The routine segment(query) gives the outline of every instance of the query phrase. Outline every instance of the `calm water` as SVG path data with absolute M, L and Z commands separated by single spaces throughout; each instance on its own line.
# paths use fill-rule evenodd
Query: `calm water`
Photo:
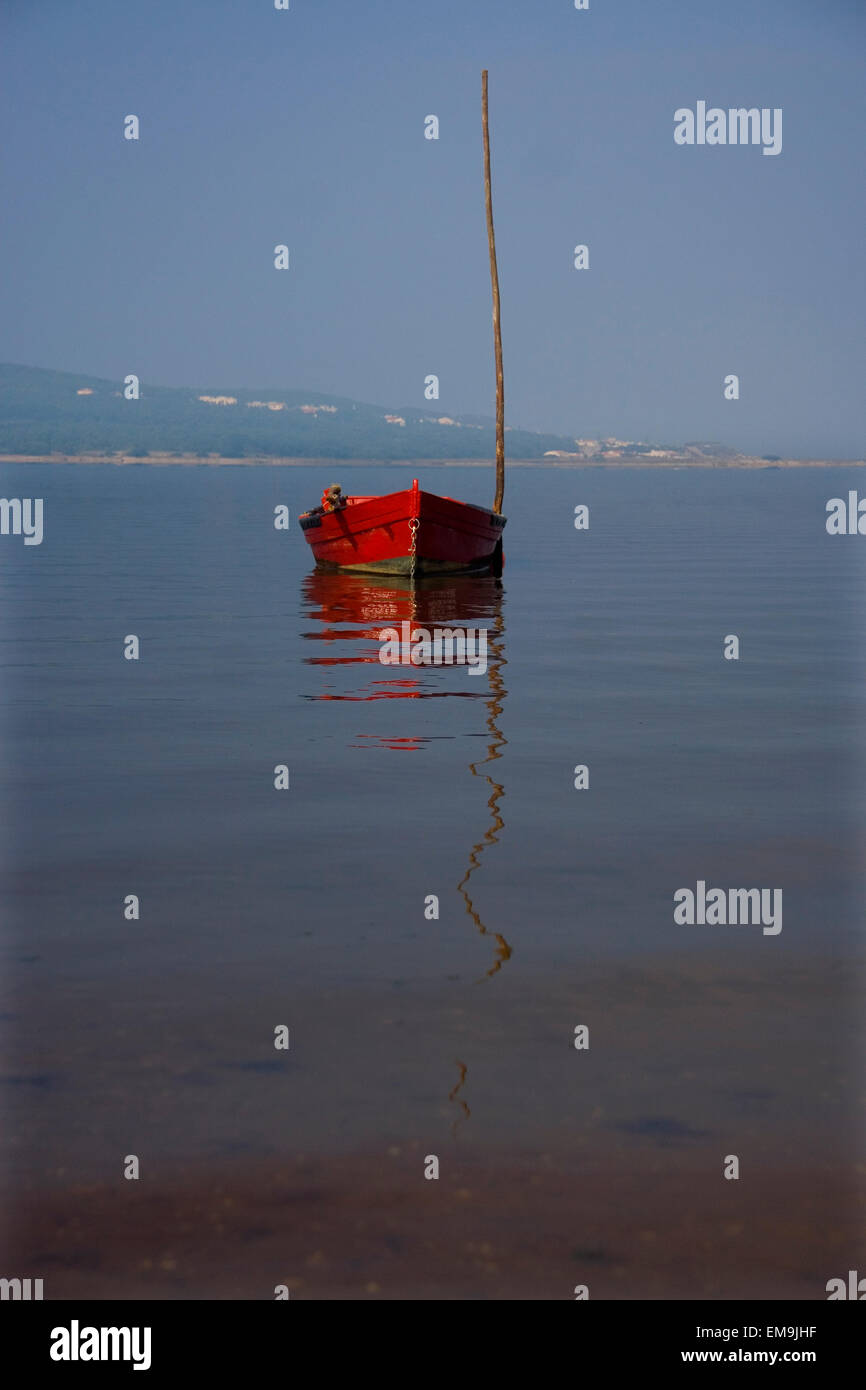
M 476 1138 L 552 1127 L 560 1101 L 543 1084 L 544 1046 L 567 1047 L 579 1005 L 552 984 L 602 965 L 721 954 L 756 980 L 756 1004 L 790 957 L 847 958 L 862 927 L 862 889 L 857 862 L 864 821 L 863 538 L 826 536 L 825 501 L 865 482 L 862 471 L 512 471 L 507 482 L 504 578 L 428 581 L 413 595 L 401 580 L 316 576 L 295 518 L 335 479 L 351 492 L 395 491 L 412 473 L 381 469 L 5 466 L 3 495 L 44 497 L 46 538 L 40 548 L 2 539 L 5 955 L 14 1114 L 33 1113 L 15 1155 L 23 1165 L 61 1129 L 63 1156 L 102 1173 L 102 1138 L 125 1151 L 146 1116 L 149 1150 L 175 1154 L 273 1151 L 285 1142 L 343 1145 L 441 1128 L 460 1102 L 448 1099 L 475 1029 L 476 1054 L 488 1056 L 488 1104 L 472 1109 Z M 377 661 L 380 628 L 404 619 L 489 629 L 489 670 L 387 668 Z M 782 887 L 785 926 L 777 938 L 752 927 L 675 926 L 673 892 L 702 878 L 711 886 Z M 489 471 L 419 468 L 421 486 L 485 504 L 493 492 Z M 273 1091 L 286 1062 L 270 1043 L 277 1023 L 290 1025 L 297 1092 L 290 1111 L 275 1119 Z M 536 1032 L 509 1053 L 509 1018 L 532 1006 Z M 383 1042 L 373 1025 L 396 1011 L 402 1034 Z M 140 895 L 141 921 L 123 921 L 127 893 Z M 727 633 L 740 635 L 740 661 L 722 659 Z M 574 505 L 590 505 L 590 530 L 573 529 Z M 123 660 L 123 637 L 140 637 L 141 660 Z M 290 791 L 274 791 L 273 767 L 289 765 Z M 289 505 L 291 531 L 273 529 L 273 508 Z M 575 764 L 589 765 L 590 789 L 573 789 Z M 439 920 L 424 919 L 426 895 L 439 895 Z M 533 1096 L 514 1097 L 521 1075 Z

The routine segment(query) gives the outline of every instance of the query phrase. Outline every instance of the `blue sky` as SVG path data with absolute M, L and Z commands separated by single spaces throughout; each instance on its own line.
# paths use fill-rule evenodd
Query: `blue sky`
M 716 440 L 755 452 L 845 458 L 866 453 L 863 382 L 865 6 L 857 0 L 592 0 L 586 13 L 563 0 L 293 0 L 287 14 L 267 0 L 40 0 L 1 0 L 2 67 L 0 359 L 174 386 L 305 387 L 393 406 L 422 405 L 425 375 L 440 376 L 442 412 L 493 412 L 493 372 L 480 153 L 479 70 L 489 67 L 508 422 L 514 426 L 669 442 Z M 677 147 L 673 111 L 697 103 L 783 108 L 783 150 L 777 158 L 752 147 Z M 133 112 L 142 122 L 139 142 L 123 140 L 123 118 Z M 290 246 L 290 271 L 272 268 L 277 243 Z M 590 246 L 590 270 L 572 268 L 577 243 Z M 727 373 L 740 376 L 740 400 L 722 397 Z M 439 141 L 422 136 L 427 114 L 440 117 Z

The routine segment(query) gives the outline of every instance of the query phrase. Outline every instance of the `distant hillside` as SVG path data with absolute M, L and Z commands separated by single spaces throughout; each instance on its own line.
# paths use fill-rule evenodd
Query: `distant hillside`
M 390 409 L 311 391 L 217 387 L 195 389 L 155 387 L 141 381 L 139 400 L 125 400 L 123 382 L 15 365 L 0 365 L 0 454 L 122 454 L 144 457 L 151 453 L 245 457 L 313 457 L 391 459 L 494 458 L 494 423 L 478 416 L 450 417 L 434 402 L 420 406 Z M 573 439 L 515 429 L 507 433 L 507 449 L 514 458 L 540 458 L 550 450 L 574 450 Z

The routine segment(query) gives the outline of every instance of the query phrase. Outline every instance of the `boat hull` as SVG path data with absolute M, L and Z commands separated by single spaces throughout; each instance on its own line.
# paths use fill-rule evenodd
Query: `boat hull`
M 319 569 L 378 574 L 436 574 L 491 570 L 501 568 L 503 517 L 484 509 L 420 490 L 417 486 L 381 497 L 349 498 L 345 507 L 326 512 L 318 510 L 301 515 L 299 521 Z

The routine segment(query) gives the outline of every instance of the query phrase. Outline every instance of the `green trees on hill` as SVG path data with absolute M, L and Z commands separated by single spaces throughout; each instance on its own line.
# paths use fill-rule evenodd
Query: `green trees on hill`
M 434 418 L 443 412 L 435 404 L 396 411 L 314 392 L 268 390 L 163 388 L 141 383 L 139 400 L 125 400 L 122 383 L 35 368 L 0 365 L 0 454 L 98 453 L 146 457 L 149 452 L 236 457 L 314 457 L 390 459 L 493 458 L 494 438 L 493 423 L 478 426 L 476 417 L 468 417 L 464 425 L 441 425 Z M 572 440 L 513 429 L 507 436 L 507 449 L 513 457 L 540 458 L 546 450 L 574 448 Z M 233 403 L 200 400 L 202 396 L 229 398 Z M 403 425 L 385 420 L 388 413 L 406 421 Z

